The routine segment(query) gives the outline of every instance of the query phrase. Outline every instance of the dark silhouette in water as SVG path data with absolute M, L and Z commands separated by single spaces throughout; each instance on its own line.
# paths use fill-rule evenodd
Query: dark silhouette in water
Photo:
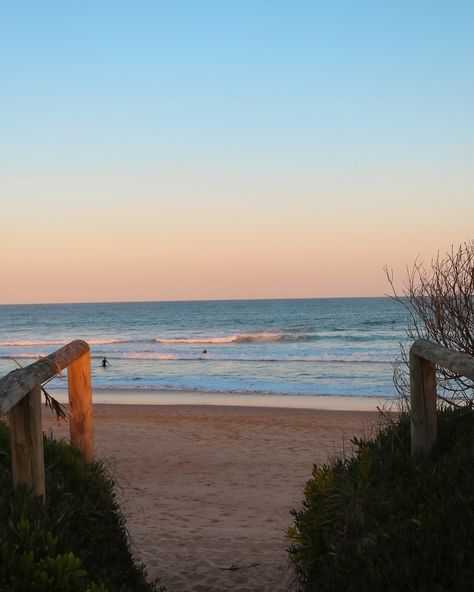
M 105 368 L 109 365 L 110 367 L 110 364 L 106 358 L 107 357 L 104 357 L 101 363 L 101 365 L 104 369 Z
M 207 354 L 207 349 L 205 349 L 201 352 L 204 354 Z

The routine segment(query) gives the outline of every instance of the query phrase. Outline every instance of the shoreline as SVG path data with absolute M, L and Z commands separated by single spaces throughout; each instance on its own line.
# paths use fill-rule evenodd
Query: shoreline
M 250 407 L 332 411 L 374 412 L 381 408 L 386 408 L 395 404 L 397 399 L 384 397 L 373 397 L 322 395 L 294 395 L 214 392 L 175 390 L 141 389 L 110 389 L 98 388 L 93 390 L 93 403 L 110 405 L 189 406 L 217 406 Z M 65 389 L 52 388 L 47 391 L 61 403 L 68 403 L 67 393 Z

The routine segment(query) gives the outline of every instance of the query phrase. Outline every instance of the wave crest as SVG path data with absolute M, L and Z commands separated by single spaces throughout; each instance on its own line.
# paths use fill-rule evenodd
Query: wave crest
M 56 346 L 54 345 L 63 346 L 74 339 L 64 339 L 62 340 L 49 340 L 43 341 L 39 340 L 35 341 L 31 340 L 7 341 L 0 341 L 0 347 L 23 347 L 46 346 Z M 145 342 L 151 342 L 154 340 L 138 340 L 104 339 L 97 339 L 91 338 L 86 340 L 89 345 L 102 345 Z
M 195 344 L 199 345 L 218 344 L 244 343 L 263 342 L 290 341 L 309 341 L 313 336 L 301 334 L 284 334 L 276 332 L 255 332 L 253 333 L 248 333 L 234 334 L 230 336 L 213 336 L 191 337 L 181 337 L 165 339 L 156 338 L 155 342 L 162 344 Z

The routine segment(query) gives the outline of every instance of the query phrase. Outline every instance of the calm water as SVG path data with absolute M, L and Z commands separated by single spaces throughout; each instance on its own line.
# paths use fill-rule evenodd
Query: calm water
M 83 338 L 91 344 L 94 386 L 104 388 L 146 388 L 241 392 L 322 395 L 393 396 L 391 361 L 398 351 L 398 343 L 404 340 L 405 311 L 388 298 L 361 298 L 356 299 L 326 299 L 235 301 L 122 303 L 0 306 L 0 373 L 4 374 L 17 367 L 11 358 L 25 365 L 76 338 Z M 111 364 L 107 369 L 100 368 L 100 359 L 106 355 Z

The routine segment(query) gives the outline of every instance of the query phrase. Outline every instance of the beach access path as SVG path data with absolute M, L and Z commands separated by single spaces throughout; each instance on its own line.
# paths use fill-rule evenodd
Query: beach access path
M 136 405 L 96 404 L 94 408 L 95 445 L 96 456 L 106 459 L 120 486 L 117 493 L 126 517 L 137 560 L 146 563 L 150 579 L 158 576 L 169 592 L 281 592 L 290 589 L 291 575 L 287 559 L 285 534 L 292 521 L 290 510 L 301 505 L 305 483 L 311 476 L 312 464 L 324 464 L 336 453 L 349 448 L 351 437 L 376 430 L 378 413 L 366 411 L 320 410 L 208 405 Z M 68 427 L 64 425 L 58 426 L 50 412 L 45 411 L 43 426 L 57 437 L 67 436 Z

